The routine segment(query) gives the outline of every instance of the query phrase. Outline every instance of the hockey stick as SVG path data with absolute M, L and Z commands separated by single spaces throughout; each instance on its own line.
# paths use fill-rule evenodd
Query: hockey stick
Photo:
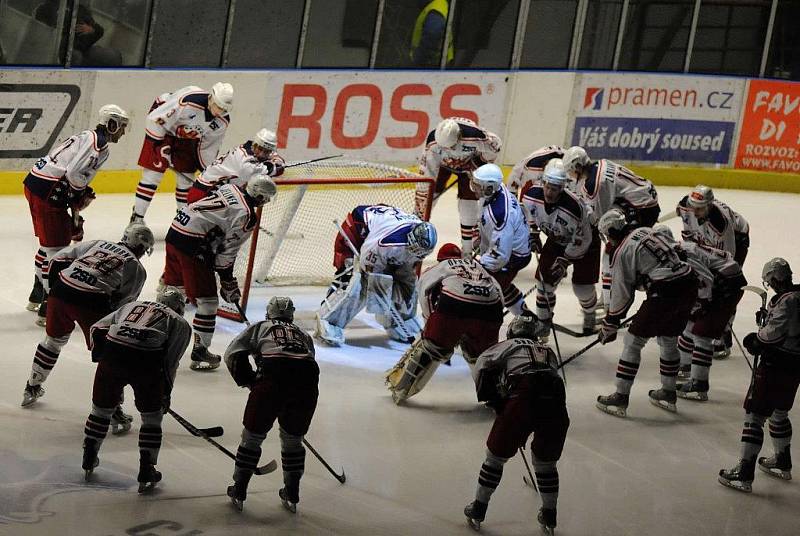
M 551 324 L 551 329 L 556 349 L 556 355 L 561 371 L 562 378 L 565 386 L 567 385 L 566 374 L 564 368 L 557 336 L 557 330 L 555 329 L 554 318 L 554 314 L 549 299 L 545 295 L 546 302 Z M 540 256 L 538 252 L 534 251 L 535 256 L 537 263 L 537 267 L 540 267 Z M 555 297 L 555 288 L 552 293 Z
M 313 159 L 297 163 L 284 166 L 284 170 L 292 167 L 300 166 L 312 163 L 331 159 L 344 156 L 344 154 L 335 154 L 337 155 L 332 155 Z
M 678 215 L 676 211 L 672 211 L 660 217 L 657 221 L 657 223 L 661 224 L 678 217 Z
M 304 437 L 302 440 L 303 443 L 312 453 L 324 466 L 340 483 L 345 483 L 346 477 L 343 467 L 342 468 L 341 475 L 337 474 L 333 469 L 316 450 Z
M 200 429 L 197 428 L 181 416 L 171 409 L 166 410 L 170 415 L 193 435 L 201 437 L 232 459 L 235 460 L 236 456 L 227 449 L 212 439 Z M 272 472 L 277 469 L 277 462 L 273 459 L 268 463 L 255 469 L 254 472 L 257 475 L 264 475 Z
M 731 327 L 731 333 L 737 345 L 746 361 L 752 373 L 753 369 L 753 366 L 746 353 L 738 337 Z
M 532 293 L 536 290 L 536 285 L 535 285 L 523 294 L 523 301 Z M 505 318 L 510 311 L 511 310 L 507 309 L 503 312 L 503 318 Z
M 522 447 L 519 447 L 518 450 L 521 456 L 527 471 L 529 477 L 523 476 L 524 483 L 530 487 L 533 487 L 537 494 L 539 493 L 539 490 L 524 451 Z M 527 479 L 530 478 L 530 480 Z
M 559 369 L 565 366 L 576 358 L 582 355 L 597 344 L 601 342 L 601 340 L 599 337 L 593 341 L 586 346 L 585 347 L 566 359 L 559 365 Z M 623 321 L 620 325 L 620 329 L 627 326 L 633 319 L 633 316 Z

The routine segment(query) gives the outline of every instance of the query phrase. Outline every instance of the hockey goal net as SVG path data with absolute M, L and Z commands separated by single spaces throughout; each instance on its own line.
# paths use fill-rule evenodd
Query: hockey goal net
M 333 244 L 338 231 L 334 220 L 341 223 L 355 206 L 384 203 L 414 214 L 417 187 L 427 193 L 421 216 L 428 221 L 433 198 L 434 181 L 401 168 L 370 162 L 336 159 L 297 165 L 287 167 L 285 173 L 276 180 L 278 195 L 258 211 L 259 223 L 237 256 L 234 272 L 242 287 L 241 309 L 245 310 L 253 287 L 297 285 L 328 285 L 333 277 Z M 239 313 L 223 302 L 217 314 L 236 320 L 241 320 Z

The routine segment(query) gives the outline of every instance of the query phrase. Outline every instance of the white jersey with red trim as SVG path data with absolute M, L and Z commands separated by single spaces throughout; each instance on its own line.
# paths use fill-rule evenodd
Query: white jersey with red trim
M 147 136 L 162 141 L 167 134 L 177 138 L 198 140 L 199 144 L 197 153 L 199 165 L 204 169 L 215 160 L 230 121 L 230 116 L 215 117 L 208 108 L 209 92 L 196 86 L 187 86 L 174 92 L 161 94 L 156 101 L 157 107 L 148 114 L 145 127 Z
M 627 168 L 610 160 L 602 159 L 589 166 L 588 176 L 582 183 L 581 194 L 593 213 L 594 225 L 600 217 L 613 207 L 641 209 L 656 206 L 658 202 L 657 192 L 650 181 L 637 175 Z
M 633 302 L 636 289 L 646 289 L 654 282 L 668 281 L 692 274 L 691 266 L 679 257 L 677 242 L 647 227 L 641 227 L 628 234 L 615 249 L 610 263 L 611 279 L 610 302 L 607 315 L 620 316 L 625 314 Z
M 743 217 L 721 201 L 715 200 L 709 205 L 707 216 L 701 220 L 697 218 L 694 211 L 688 204 L 688 195 L 678 202 L 676 211 L 683 223 L 684 229 L 683 233 L 687 238 L 710 247 L 723 250 L 735 255 L 737 250 L 737 235 L 749 235 L 749 224 Z
M 379 205 L 369 207 L 363 211 L 363 217 L 368 230 L 368 234 L 360 249 L 361 268 L 367 272 L 384 273 L 388 270 L 403 266 L 408 267 L 412 266 L 420 260 L 408 250 L 408 235 L 422 220 L 395 207 Z
M 244 191 L 238 186 L 225 183 L 207 197 L 183 207 L 178 211 L 167 234 L 166 241 L 188 255 L 207 257 L 205 261 L 211 263 L 213 255 L 213 268 L 218 271 L 232 268 L 237 254 L 241 246 L 250 235 L 257 223 L 255 211 L 246 201 Z
M 232 184 L 244 187 L 252 177 L 257 175 L 272 176 L 270 172 L 274 167 L 258 160 L 254 155 L 252 147 L 252 140 L 247 142 L 232 149 L 220 156 L 200 174 L 196 181 L 203 189 L 208 190 L 215 188 L 221 184 Z M 284 166 L 284 159 L 273 152 L 269 160 L 272 164 L 279 163 Z
M 759 329 L 757 336 L 761 342 L 775 347 L 784 352 L 800 356 L 800 286 L 795 285 L 789 291 L 774 295 L 767 305 L 767 317 L 765 325 Z
M 572 261 L 582 258 L 588 250 L 592 240 L 591 211 L 578 196 L 568 190 L 563 190 L 556 202 L 550 205 L 545 202 L 543 186 L 533 186 L 525 191 L 521 201 L 529 215 L 529 222 L 532 232 L 542 231 L 551 240 L 565 248 L 564 253 L 567 259 Z
M 459 125 L 460 129 L 459 140 L 453 148 L 444 148 L 435 142 L 435 130 L 430 132 L 426 140 L 426 146 L 420 161 L 420 174 L 429 177 L 436 178 L 441 168 L 456 172 L 472 171 L 481 165 L 494 162 L 497 158 L 502 146 L 502 141 L 497 135 L 479 126 L 470 119 L 462 118 L 453 118 Z
M 479 250 L 481 256 L 480 263 L 487 269 L 493 272 L 498 272 L 508 263 L 512 256 L 525 257 L 530 255 L 529 230 L 524 212 L 515 196 L 511 194 L 505 186 L 501 185 L 499 190 L 490 198 L 483 198 L 482 210 L 479 222 L 479 235 L 480 239 Z
M 514 165 L 507 181 L 508 188 L 511 193 L 517 196 L 524 192 L 533 185 L 539 184 L 544 169 L 547 163 L 554 158 L 563 158 L 564 150 L 561 146 L 555 145 L 551 145 L 539 148 Z M 569 181 L 570 184 L 574 184 L 574 181 Z
M 262 359 L 284 358 L 311 361 L 315 361 L 315 349 L 313 340 L 305 331 L 295 324 L 281 320 L 264 320 L 250 325 L 232 340 L 225 352 L 225 360 L 229 367 L 236 355 L 245 352 L 249 354 L 255 354 Z
M 427 270 L 420 276 L 417 284 L 423 318 L 428 319 L 435 300 L 442 296 L 446 296 L 454 300 L 468 304 L 481 305 L 500 304 L 502 297 L 502 291 L 496 281 L 483 266 L 471 259 L 445 259 Z
M 92 180 L 101 166 L 105 163 L 109 156 L 109 147 L 103 133 L 96 130 L 85 130 L 69 138 L 54 148 L 44 157 L 40 158 L 30 170 L 30 174 L 39 179 L 51 182 L 57 182 L 65 178 L 71 189 L 79 192 L 84 190 Z

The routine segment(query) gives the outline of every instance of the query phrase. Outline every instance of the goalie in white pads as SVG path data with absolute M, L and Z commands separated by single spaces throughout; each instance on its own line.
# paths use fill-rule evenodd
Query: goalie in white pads
M 669 411 L 676 411 L 676 381 L 680 360 L 676 339 L 684 329 L 697 298 L 697 278 L 689 264 L 682 260 L 677 243 L 668 237 L 647 227 L 640 227 L 632 230 L 621 210 L 612 208 L 599 220 L 599 231 L 612 248 L 610 302 L 598 337 L 603 344 L 614 341 L 622 321 L 633 302 L 635 290 L 643 288 L 648 295 L 636 313 L 624 337 L 624 345 L 616 373 L 616 392 L 610 395 L 597 397 L 597 407 L 603 411 L 623 418 L 626 414 L 630 392 L 640 364 L 642 350 L 650 338 L 656 337 L 660 350 L 660 372 L 662 388 L 649 391 L 649 400 L 656 406 Z
M 345 287 L 340 287 L 325 298 L 316 316 L 315 336 L 331 346 L 339 346 L 344 343 L 344 329 L 360 310 L 366 306 L 368 312 L 373 313 L 392 339 L 402 342 L 411 343 L 422 327 L 416 317 L 417 297 L 416 292 L 416 266 L 436 247 L 437 233 L 433 225 L 394 207 L 382 205 L 366 206 L 362 211 L 364 226 L 368 233 L 359 249 L 347 240 L 348 245 L 355 249 L 351 276 Z
M 720 470 L 718 479 L 721 484 L 746 492 L 751 492 L 756 463 L 762 471 L 772 476 L 790 481 L 792 465 L 790 451 L 792 428 L 789 417 L 800 383 L 800 285 L 793 284 L 791 268 L 783 258 L 773 258 L 764 265 L 761 278 L 767 287 L 774 290 L 775 294 L 769 302 L 766 311 L 760 310 L 756 317 L 760 327 L 758 331 L 745 336 L 743 343 L 748 352 L 756 356 L 752 380 L 744 402 L 746 414 L 741 440 L 741 452 L 739 464 L 730 470 Z M 775 454 L 770 457 L 758 457 L 763 441 L 763 428 L 767 419 Z
M 595 286 L 599 279 L 598 269 L 600 254 L 600 238 L 596 228 L 591 225 L 591 212 L 580 198 L 565 187 L 568 181 L 561 159 L 555 158 L 548 162 L 541 179 L 541 185 L 534 185 L 523 192 L 522 203 L 527 210 L 529 217 L 531 247 L 539 256 L 536 274 L 536 315 L 540 321 L 538 337 L 545 337 L 551 329 L 553 312 L 556 304 L 555 288 L 565 275 L 569 265 L 573 266 L 572 283 L 573 291 L 578 298 L 583 312 L 583 333 L 595 333 L 597 296 Z M 543 246 L 540 236 L 542 232 L 548 237 Z
M 539 185 L 546 166 L 551 160 L 556 158 L 561 159 L 564 153 L 564 149 L 556 145 L 552 145 L 539 148 L 514 165 L 507 180 L 508 190 L 515 196 L 521 199 L 522 194 L 534 185 Z
M 437 255 L 438 264 L 425 271 L 419 278 L 418 291 L 425 326 L 420 338 L 416 340 L 386 376 L 386 381 L 395 403 L 399 404 L 422 390 L 441 363 L 449 359 L 457 345 L 461 346 L 463 357 L 471 365 L 483 351 L 497 342 L 502 319 L 501 289 L 492 276 L 482 266 L 472 259 L 461 259 L 462 251 L 454 244 L 447 243 L 441 247 Z
M 464 512 L 471 527 L 478 530 L 485 516 L 490 498 L 501 481 L 504 464 L 524 446 L 529 436 L 533 434 L 531 445 L 533 466 L 542 504 L 537 517 L 544 534 L 553 534 L 557 523 L 557 503 L 559 491 L 559 478 L 557 463 L 561 456 L 570 422 L 567 411 L 565 387 L 557 371 L 557 360 L 553 350 L 535 340 L 536 322 L 532 316 L 522 316 L 514 319 L 508 328 L 507 339 L 486 350 L 479 358 L 473 370 L 478 399 L 495 408 L 496 418 L 486 442 L 486 457 L 480 470 L 475 500 L 465 507 Z

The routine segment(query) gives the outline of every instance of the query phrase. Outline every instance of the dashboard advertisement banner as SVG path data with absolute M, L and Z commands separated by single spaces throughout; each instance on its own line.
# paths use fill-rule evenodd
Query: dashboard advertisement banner
M 742 120 L 741 131 L 735 163 L 736 168 L 776 172 L 800 173 L 800 83 L 765 80 L 751 80 Z

